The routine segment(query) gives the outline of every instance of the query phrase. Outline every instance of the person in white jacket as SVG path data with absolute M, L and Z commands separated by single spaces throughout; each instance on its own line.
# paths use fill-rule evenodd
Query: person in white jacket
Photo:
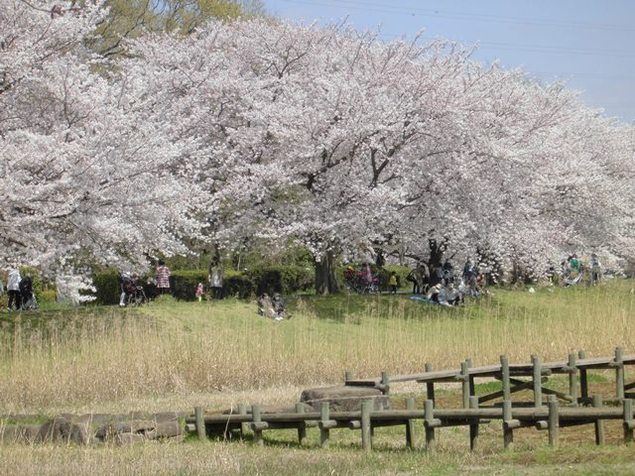
M 9 312 L 14 304 L 16 310 L 19 310 L 21 306 L 21 296 L 19 286 L 21 279 L 20 273 L 18 269 L 10 269 L 8 276 L 7 288 L 8 296 L 8 307 L 7 309 Z

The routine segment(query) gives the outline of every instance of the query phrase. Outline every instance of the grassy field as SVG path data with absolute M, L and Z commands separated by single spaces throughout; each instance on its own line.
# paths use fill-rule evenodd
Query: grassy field
M 616 346 L 623 345 L 628 353 L 635 352 L 635 294 L 633 281 L 616 280 L 596 288 L 538 289 L 535 293 L 494 289 L 491 296 L 456 310 L 411 301 L 405 296 L 344 296 L 333 298 L 299 297 L 290 301 L 292 320 L 277 323 L 257 316 L 255 303 L 230 300 L 220 302 L 186 303 L 164 299 L 140 309 L 92 308 L 0 316 L 0 414 L 21 413 L 48 415 L 59 413 L 189 410 L 198 404 L 215 411 L 242 403 L 285 404 L 296 402 L 303 387 L 341 382 L 346 369 L 359 376 L 419 372 L 428 361 L 436 368 L 454 368 L 468 356 L 478 365 L 498 362 L 499 354 L 507 354 L 512 362 L 528 362 L 530 354 L 538 354 L 545 360 L 564 359 L 569 352 L 585 349 L 590 356 L 611 355 Z M 444 429 L 438 454 L 404 451 L 402 430 L 383 429 L 378 451 L 367 457 L 357 450 L 359 436 L 343 431 L 330 451 L 297 448 L 292 433 L 272 433 L 270 444 L 263 450 L 243 443 L 150 444 L 132 448 L 5 447 L 0 455 L 0 463 L 12 473 L 36 474 L 41 460 L 56 474 L 71 464 L 78 472 L 180 474 L 223 473 L 263 474 L 474 473 L 550 473 L 561 464 L 565 473 L 635 473 L 633 449 L 612 445 L 599 450 L 586 446 L 593 438 L 570 444 L 559 450 L 546 450 L 545 435 L 532 430 L 513 453 L 502 454 L 499 427 L 495 427 L 477 454 L 466 454 L 467 438 L 460 430 Z M 612 387 L 611 376 L 597 375 L 592 385 Z M 413 386 L 396 390 L 420 396 L 422 390 Z M 440 396 L 451 404 L 456 393 L 449 389 Z

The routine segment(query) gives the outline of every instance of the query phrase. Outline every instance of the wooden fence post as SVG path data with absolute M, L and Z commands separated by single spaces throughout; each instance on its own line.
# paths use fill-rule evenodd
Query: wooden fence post
M 468 363 L 469 362 L 465 361 L 461 363 L 461 370 L 460 377 L 462 385 L 462 392 L 463 408 L 469 408 L 470 387 L 469 382 L 469 372 Z
M 425 401 L 424 412 L 424 421 L 426 444 L 426 450 L 429 452 L 433 452 L 435 449 L 435 429 L 441 422 L 435 419 L 433 414 L 434 410 L 434 402 L 429 399 Z
M 408 419 L 406 423 L 406 444 L 409 449 L 414 449 L 415 445 L 415 434 L 414 436 L 415 428 L 415 421 L 412 419 Z M 406 410 L 415 410 L 415 399 L 411 397 L 406 400 Z
M 476 395 L 475 390 L 475 385 L 474 376 L 470 375 L 469 378 L 469 388 L 470 396 Z M 469 369 L 473 367 L 473 362 L 471 358 L 467 358 L 466 361 L 468 369 Z
M 502 387 L 503 393 L 503 397 L 504 401 L 509 401 L 511 398 L 510 375 L 509 367 L 509 363 L 508 359 L 506 355 L 500 355 L 501 373 Z
M 199 440 L 206 440 L 206 431 L 204 419 L 204 412 L 202 407 L 198 406 L 194 408 L 195 412 L 195 422 L 197 433 Z
M 512 404 L 511 400 L 503 400 L 503 421 L 502 425 L 503 429 L 503 441 L 505 450 L 511 450 L 513 446 L 513 430 L 519 427 L 519 421 L 513 419 L 512 414 Z
M 248 426 L 247 422 L 241 422 L 240 426 L 240 430 L 241 438 L 244 438 L 248 430 Z M 247 407 L 245 403 L 240 403 L 238 406 L 238 411 L 239 415 L 247 415 Z
M 298 441 L 300 446 L 306 443 L 307 434 L 306 431 L 306 425 L 304 421 L 298 423 Z M 296 403 L 295 407 L 296 413 L 302 414 L 305 413 L 305 408 L 303 403 Z
M 373 404 L 374 403 L 370 400 L 367 399 L 362 401 L 361 410 L 361 424 L 362 442 L 362 446 L 363 450 L 368 451 L 372 450 L 371 421 L 370 414 Z
M 625 395 L 624 394 L 624 373 L 623 352 L 623 348 L 618 346 L 615 350 L 615 356 L 614 365 L 616 369 L 616 398 L 619 400 L 623 400 Z
M 387 372 L 383 371 L 381 374 L 381 378 L 382 392 L 383 394 L 388 395 L 390 391 L 390 380 L 389 375 Z
M 470 441 L 470 447 L 471 451 L 475 451 L 478 445 L 479 425 L 480 420 L 478 416 L 473 418 L 472 422 L 469 427 Z M 478 409 L 479 405 L 478 396 L 470 396 L 470 409 Z
M 558 401 L 554 395 L 550 395 L 548 399 L 548 429 L 549 445 L 553 447 L 558 447 L 559 427 Z
M 594 425 L 595 427 L 595 439 L 596 445 L 600 445 L 604 444 L 605 440 L 604 423 L 601 419 L 596 420 Z M 593 408 L 600 408 L 603 406 L 602 395 L 593 395 Z
M 531 356 L 532 366 L 532 380 L 533 384 L 534 404 L 534 408 L 540 408 L 542 405 L 542 374 L 541 361 L 539 356 L 533 355 Z
M 570 353 L 568 357 L 568 363 L 567 367 L 569 383 L 569 394 L 571 398 L 573 406 L 578 406 L 577 374 L 578 368 L 577 370 L 576 353 Z
M 633 401 L 630 399 L 625 399 L 623 402 L 623 414 L 624 442 L 628 444 L 634 442 L 634 434 L 635 422 L 633 418 Z
M 253 440 L 256 445 L 260 446 L 264 446 L 264 441 L 262 437 L 262 432 L 264 425 L 262 425 L 261 407 L 258 405 L 252 405 L 252 422 L 251 427 L 254 435 Z
M 589 399 L 588 388 L 588 372 L 586 368 L 579 368 L 580 376 L 580 395 L 582 400 L 584 404 L 587 404 Z M 586 353 L 583 349 L 578 352 L 578 359 L 582 360 L 586 359 Z
M 426 385 L 426 398 L 427 400 L 431 400 L 434 402 L 435 398 L 434 389 L 434 382 L 427 382 Z M 432 372 L 433 368 L 431 364 L 426 362 L 425 367 L 425 372 L 427 373 Z
M 320 406 L 320 424 L 319 422 L 320 430 L 320 444 L 322 448 L 328 448 L 329 445 L 330 427 L 328 424 L 330 417 L 330 410 L 328 402 L 322 402 Z

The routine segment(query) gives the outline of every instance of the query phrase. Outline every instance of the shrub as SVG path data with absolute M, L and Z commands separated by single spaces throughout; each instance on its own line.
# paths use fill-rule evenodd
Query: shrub
M 387 290 L 388 287 L 387 283 L 389 278 L 392 271 L 396 271 L 397 280 L 397 284 L 398 288 L 405 287 L 409 284 L 406 278 L 410 271 L 410 268 L 404 266 L 394 265 L 386 265 L 382 270 L 380 281 L 380 285 L 382 290 Z
M 245 273 L 231 270 L 225 270 L 224 277 L 224 296 L 244 299 L 248 298 L 255 293 L 259 294 L 263 292 L 288 294 L 309 289 L 313 286 L 313 272 L 309 268 L 298 266 L 262 266 Z M 196 288 L 199 282 L 204 283 L 206 290 L 210 290 L 207 270 L 182 270 L 172 271 L 170 279 L 171 293 L 178 300 L 194 300 Z M 96 303 L 106 305 L 119 303 L 120 291 L 118 272 L 112 268 L 94 273 L 93 281 L 97 289 L 96 296 Z M 152 298 L 153 292 L 149 289 L 144 287 L 147 296 Z M 138 282 L 144 283 L 148 280 L 142 276 Z
M 230 296 L 237 297 L 241 299 L 247 299 L 254 293 L 254 284 L 252 280 L 249 276 L 237 271 L 227 270 L 224 276 L 224 296 Z
M 246 273 L 230 270 L 226 270 L 224 276 L 224 295 L 246 299 L 255 293 L 259 295 L 264 292 L 272 294 L 276 292 L 287 294 L 309 289 L 313 284 L 313 275 L 312 271 L 300 266 L 263 266 L 251 270 Z M 190 300 L 195 299 L 195 290 L 198 283 L 202 282 L 209 288 L 207 272 L 200 270 L 180 270 L 172 273 L 172 292 L 177 299 Z
M 171 293 L 176 299 L 183 300 L 194 300 L 195 296 L 196 288 L 199 282 L 203 283 L 208 287 L 207 272 L 203 270 L 178 270 L 171 273 L 170 279 Z
M 206 290 L 209 290 L 208 272 L 201 270 L 180 270 L 172 273 L 171 280 L 172 293 L 175 298 L 185 300 L 194 300 L 196 288 L 199 282 L 204 283 Z M 237 297 L 243 299 L 250 297 L 254 291 L 254 286 L 250 276 L 244 274 L 233 270 L 227 270 L 224 273 L 223 290 L 225 297 Z
M 255 286 L 256 295 L 260 295 L 264 292 L 272 294 L 277 292 L 283 294 L 289 294 L 310 289 L 314 283 L 314 276 L 313 271 L 305 267 L 299 266 L 269 266 L 254 268 L 248 272 Z
M 387 265 L 382 268 L 378 268 L 375 264 L 370 264 L 372 275 L 379 277 L 379 289 L 382 291 L 388 291 L 388 281 L 391 273 L 395 270 L 397 277 L 397 284 L 398 288 L 404 287 L 408 285 L 406 278 L 410 270 L 408 267 L 396 265 Z M 340 290 L 345 290 L 346 288 L 344 277 L 346 266 L 341 266 L 337 268 L 336 275 Z M 349 264 L 354 268 L 357 273 L 361 270 L 360 265 L 356 264 Z
M 40 303 L 40 304 L 45 303 L 52 303 L 56 302 L 57 293 L 56 289 L 44 289 L 37 298 Z
M 95 295 L 96 297 L 95 304 L 107 305 L 118 304 L 120 297 L 120 288 L 118 271 L 114 269 L 107 269 L 93 273 L 93 282 L 96 288 Z

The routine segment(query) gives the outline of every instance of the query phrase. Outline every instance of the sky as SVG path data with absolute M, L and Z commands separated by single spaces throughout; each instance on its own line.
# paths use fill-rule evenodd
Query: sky
M 496 62 L 505 68 L 521 68 L 531 77 L 544 82 L 563 81 L 569 88 L 579 91 L 582 102 L 594 108 L 602 109 L 606 115 L 635 124 L 635 0 L 387 0 L 264 0 L 268 13 L 291 22 L 307 24 L 313 23 L 328 24 L 345 20 L 358 30 L 376 30 L 382 40 L 410 39 L 420 32 L 424 40 L 442 38 L 477 47 L 472 58 L 484 65 Z

